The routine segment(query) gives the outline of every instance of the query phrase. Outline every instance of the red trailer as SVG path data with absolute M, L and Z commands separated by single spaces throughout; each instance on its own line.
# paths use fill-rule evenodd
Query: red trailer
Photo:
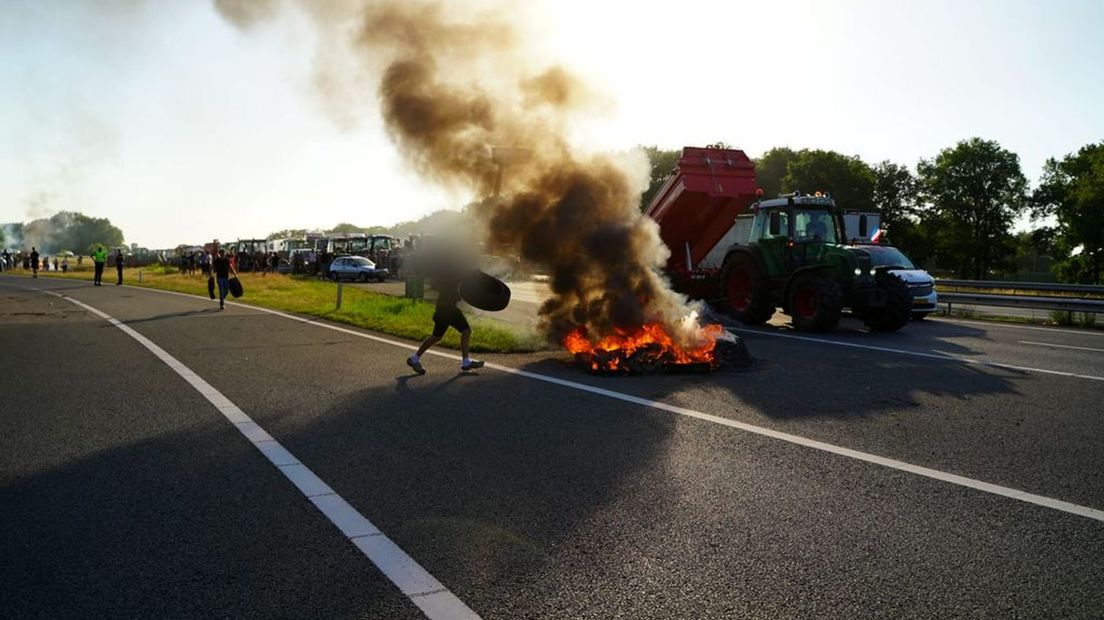
M 749 207 L 761 193 L 756 183 L 754 165 L 743 151 L 733 149 L 685 147 L 676 169 L 660 189 L 644 212 L 659 224 L 661 238 L 672 252 L 666 269 L 675 288 L 695 298 L 711 300 L 721 296 L 719 278 L 727 248 L 736 243 L 746 243 L 745 228 L 739 225 L 738 216 L 749 213 Z

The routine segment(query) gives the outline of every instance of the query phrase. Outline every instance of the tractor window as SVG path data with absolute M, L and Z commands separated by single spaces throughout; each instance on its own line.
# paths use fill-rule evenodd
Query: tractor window
M 782 209 L 778 209 L 775 211 L 778 215 L 780 220 L 779 233 L 776 235 L 772 235 L 770 230 L 769 223 L 771 211 L 767 210 L 763 210 L 760 217 L 756 217 L 752 228 L 750 240 L 763 240 L 773 238 L 781 238 L 788 237 L 788 225 L 789 215 L 787 211 Z
M 831 212 L 823 210 L 795 210 L 795 236 L 797 240 L 816 241 L 823 243 L 837 243 L 836 230 Z

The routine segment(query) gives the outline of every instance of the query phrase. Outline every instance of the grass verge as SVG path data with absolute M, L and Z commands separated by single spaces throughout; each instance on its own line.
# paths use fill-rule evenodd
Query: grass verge
M 434 304 L 419 300 L 412 300 L 364 290 L 350 286 L 344 287 L 342 309 L 336 310 L 336 284 L 327 281 L 281 275 L 240 274 L 245 294 L 235 302 L 321 318 L 408 339 L 421 340 L 431 331 Z M 472 352 L 531 352 L 546 348 L 537 333 L 493 321 L 473 317 L 471 346 Z M 181 276 L 175 269 L 165 270 L 154 267 L 142 269 L 142 282 L 137 282 L 137 269 L 128 269 L 125 273 L 125 283 L 134 286 L 172 291 L 207 297 L 206 280 L 200 276 Z M 39 272 L 46 277 L 85 280 L 92 280 L 92 269 L 77 269 L 65 274 L 53 272 Z M 459 349 L 459 335 L 451 328 L 441 343 L 444 347 Z M 105 270 L 105 285 L 111 285 L 115 276 L 114 269 Z

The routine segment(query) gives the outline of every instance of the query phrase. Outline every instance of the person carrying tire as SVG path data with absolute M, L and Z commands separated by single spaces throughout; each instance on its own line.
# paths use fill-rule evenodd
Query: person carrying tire
M 460 368 L 464 372 L 484 367 L 484 361 L 469 359 L 469 348 L 471 329 L 466 318 L 458 306 L 460 299 L 460 271 L 454 267 L 445 267 L 440 270 L 432 285 L 438 292 L 435 311 L 433 316 L 434 326 L 432 333 L 424 339 L 416 352 L 405 361 L 418 375 L 424 375 L 426 371 L 420 362 L 420 357 L 444 336 L 450 326 L 460 332 L 462 360 Z
M 217 256 L 212 262 L 212 268 L 215 274 L 216 279 L 219 292 L 219 300 L 220 310 L 223 310 L 226 297 L 229 293 L 229 282 L 231 272 L 236 277 L 238 275 L 229 258 L 226 257 L 225 250 L 219 248 Z
M 107 254 L 105 250 L 102 246 L 98 246 L 94 252 L 92 257 L 94 262 L 94 286 L 102 286 L 102 279 L 104 268 L 106 262 Z

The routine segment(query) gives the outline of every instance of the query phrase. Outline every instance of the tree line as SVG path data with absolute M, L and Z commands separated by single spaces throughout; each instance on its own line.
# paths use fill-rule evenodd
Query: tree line
M 1055 278 L 1068 283 L 1104 284 L 1104 142 L 1084 146 L 1078 152 L 1046 161 L 1039 186 L 1031 190 L 1016 155 L 995 141 L 971 138 L 944 149 L 930 159 L 921 159 L 914 169 L 887 160 L 871 165 L 859 158 L 833 151 L 779 147 L 768 150 L 755 161 L 757 180 L 767 198 L 795 191 L 825 191 L 847 209 L 878 210 L 890 241 L 920 264 L 950 272 L 961 278 L 992 279 L 1016 274 L 1016 259 L 1026 248 L 1051 256 Z M 643 147 L 652 164 L 652 182 L 643 197 L 642 207 L 647 205 L 675 166 L 681 151 Z M 1018 236 L 1011 232 L 1015 221 L 1021 214 L 1030 216 L 1036 229 Z
M 48 218 L 39 218 L 26 223 L 14 223 L 0 225 L 0 247 L 8 248 L 14 251 L 29 250 L 32 246 L 44 253 L 56 253 L 66 251 L 72 251 L 79 254 L 89 254 L 98 246 L 109 248 L 121 246 L 124 241 L 123 233 L 106 218 L 94 218 L 78 212 L 62 211 Z

